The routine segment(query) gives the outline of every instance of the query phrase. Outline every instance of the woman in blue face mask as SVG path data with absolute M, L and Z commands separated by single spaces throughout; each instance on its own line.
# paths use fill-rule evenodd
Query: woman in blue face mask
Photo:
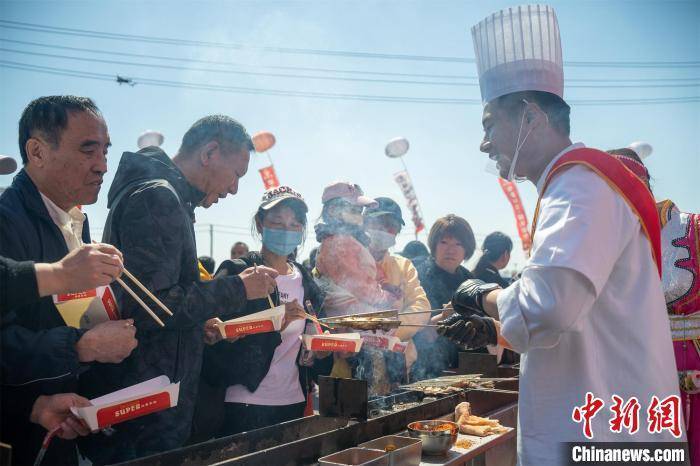
M 296 250 L 303 243 L 307 222 L 307 207 L 301 195 L 285 186 L 267 190 L 253 220 L 255 230 L 263 242 L 260 252 L 251 252 L 237 260 L 224 262 L 216 274 L 236 274 L 254 264 L 268 266 L 278 271 L 276 292 L 272 297 L 275 305 L 285 304 L 285 318 L 281 331 L 246 336 L 234 342 L 224 341 L 207 348 L 203 370 L 204 381 L 214 385 L 225 386 L 223 423 L 217 432 L 220 437 L 255 429 L 302 417 L 313 378 L 330 373 L 333 358 L 323 354 L 310 354 L 302 349 L 300 335 L 318 331 L 305 317 L 305 303 L 310 302 L 308 312 L 321 309 L 322 295 L 309 272 L 294 260 Z M 248 311 L 256 312 L 270 307 L 267 299 L 248 301 Z M 202 420 L 211 424 L 212 417 Z

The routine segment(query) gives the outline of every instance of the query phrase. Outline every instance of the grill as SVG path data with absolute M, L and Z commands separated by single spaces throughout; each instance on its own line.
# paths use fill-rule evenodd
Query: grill
M 495 382 L 495 390 L 475 388 L 465 389 L 458 393 L 438 398 L 428 397 L 418 391 L 399 389 L 385 396 L 367 399 L 365 381 L 365 391 L 357 390 L 358 385 L 344 387 L 344 379 L 320 378 L 319 385 L 322 391 L 325 384 L 333 397 L 320 396 L 321 412 L 328 408 L 336 411 L 333 417 L 316 415 L 201 443 L 120 464 L 127 466 L 169 466 L 175 464 L 187 466 L 216 465 L 273 465 L 277 466 L 316 465 L 319 457 L 331 454 L 383 436 L 403 432 L 408 424 L 415 421 L 437 418 L 451 414 L 458 402 L 469 401 L 475 415 L 484 416 L 497 411 L 506 413 L 504 419 L 508 425 L 515 425 L 516 408 L 518 396 L 516 380 Z M 499 367 L 495 375 L 499 377 L 517 377 L 518 367 Z M 514 445 L 507 448 L 506 457 L 514 457 Z M 361 382 L 349 379 L 348 384 Z
M 371 400 L 367 405 L 374 416 L 365 421 L 357 421 L 344 418 L 330 418 L 316 415 L 256 430 L 206 442 L 121 464 L 130 466 L 147 465 L 163 466 L 177 464 L 188 466 L 216 464 L 227 465 L 257 465 L 264 464 L 284 466 L 316 464 L 318 458 L 382 436 L 404 431 L 409 422 L 437 418 L 451 413 L 460 401 L 469 401 L 475 414 L 484 415 L 501 408 L 517 404 L 517 392 L 504 390 L 495 392 L 486 390 L 468 389 L 461 393 L 442 398 L 417 401 L 423 394 L 412 392 L 401 392 Z M 397 410 L 392 410 L 399 403 L 412 403 Z

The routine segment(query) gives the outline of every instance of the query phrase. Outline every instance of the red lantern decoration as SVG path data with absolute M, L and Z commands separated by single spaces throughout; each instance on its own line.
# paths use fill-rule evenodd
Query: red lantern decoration
M 274 146 L 276 142 L 275 136 L 270 132 L 266 131 L 262 131 L 255 134 L 252 139 L 256 152 L 260 153 L 265 152 Z

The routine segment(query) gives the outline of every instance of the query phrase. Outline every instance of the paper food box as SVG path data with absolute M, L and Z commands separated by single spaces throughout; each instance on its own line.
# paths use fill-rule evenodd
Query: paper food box
M 401 353 L 405 353 L 408 342 L 402 342 L 398 337 L 394 336 L 369 333 L 370 332 L 364 333 L 364 332 L 360 334 L 364 344 L 389 351 Z
M 53 295 L 53 302 L 61 315 L 66 325 L 76 328 L 88 329 L 92 328 L 98 324 L 110 320 L 120 320 L 120 315 L 112 289 L 108 286 L 104 286 L 82 292 L 76 293 Z
M 362 345 L 362 338 L 360 334 L 356 333 L 341 333 L 337 334 L 305 335 L 302 336 L 304 347 L 308 350 L 314 351 L 349 352 L 359 352 Z
M 391 350 L 396 343 L 400 342 L 399 338 L 394 336 L 369 332 L 361 332 L 361 337 L 364 344 L 375 347 L 381 349 Z
M 171 383 L 167 376 L 163 375 L 149 380 L 91 400 L 93 406 L 85 407 L 72 407 L 71 411 L 75 416 L 84 420 L 90 428 L 94 432 L 113 425 L 176 406 L 178 401 L 180 383 Z
M 216 324 L 224 338 L 231 338 L 246 335 L 278 331 L 281 329 L 285 311 L 285 305 L 280 305 L 267 310 L 222 322 Z
M 408 345 L 408 342 L 404 342 L 400 341 L 397 337 L 397 341 L 393 343 L 391 347 L 391 351 L 401 353 L 405 353 Z

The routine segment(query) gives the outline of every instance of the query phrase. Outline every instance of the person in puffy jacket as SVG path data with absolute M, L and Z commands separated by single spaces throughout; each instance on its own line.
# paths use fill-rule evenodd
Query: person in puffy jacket
M 369 239 L 363 228 L 363 209 L 377 205 L 375 200 L 365 196 L 358 185 L 347 182 L 335 182 L 325 188 L 322 196 L 323 208 L 321 216 L 322 222 L 315 226 L 316 238 L 320 245 L 316 259 L 315 272 L 326 295 L 324 310 L 330 316 L 335 316 L 373 311 L 379 308 L 389 309 L 399 296 L 381 287 L 376 263 L 368 249 Z
M 315 309 L 321 309 L 323 296 L 310 273 L 300 264 L 292 259 L 293 253 L 302 243 L 307 223 L 307 206 L 301 195 L 289 187 L 283 186 L 266 190 L 254 219 L 254 228 L 262 238 L 261 252 L 250 252 L 237 260 L 224 262 L 215 276 L 235 274 L 248 266 L 265 265 L 280 273 L 276 278 L 277 290 L 271 298 L 274 305 L 285 305 L 285 315 L 280 331 L 246 335 L 234 341 L 221 341 L 206 349 L 203 373 L 206 384 L 224 389 L 215 392 L 214 402 L 223 413 L 222 425 L 218 429 L 218 436 L 225 436 L 303 417 L 313 378 L 330 373 L 333 358 L 327 353 L 309 353 L 302 348 L 301 336 L 307 333 L 320 333 L 320 329 L 305 316 L 305 312 L 313 313 Z M 256 313 L 270 308 L 269 299 L 248 300 L 247 309 Z M 211 404 L 211 400 L 199 399 L 204 403 Z M 220 338 L 220 333 L 213 333 L 212 337 Z M 199 433 L 198 439 L 207 438 Z

